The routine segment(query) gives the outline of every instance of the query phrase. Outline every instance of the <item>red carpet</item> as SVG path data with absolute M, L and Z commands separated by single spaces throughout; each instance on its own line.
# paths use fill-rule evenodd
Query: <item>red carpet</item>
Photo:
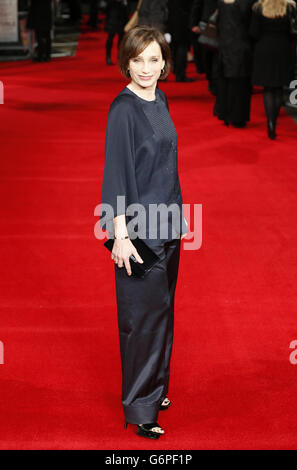
M 213 102 L 203 77 L 193 84 L 176 84 L 172 77 L 160 86 L 166 93 L 179 137 L 179 165 L 184 202 L 203 204 L 203 244 L 199 251 L 183 251 L 176 297 L 175 337 L 170 392 L 173 407 L 159 416 L 167 434 L 157 442 L 139 438 L 131 426 L 125 431 L 120 399 L 121 377 L 113 266 L 103 243 L 94 237 L 94 208 L 99 203 L 104 159 L 104 135 L 109 104 L 126 83 L 116 68 L 104 66 L 104 33 L 81 34 L 77 57 L 57 60 L 47 64 L 13 63 L 2 65 L 1 78 L 5 87 L 5 104 L 1 106 L 1 318 L 0 340 L 4 343 L 4 365 L 0 365 L 1 382 L 0 415 L 0 449 L 292 449 L 297 447 L 296 424 L 296 398 L 297 366 L 290 364 L 290 342 L 297 338 L 296 305 L 297 176 L 296 125 L 283 111 L 280 120 L 278 141 L 267 140 L 261 95 L 253 96 L 252 122 L 246 130 L 227 129 L 211 115 Z M 195 76 L 192 64 L 189 74 Z

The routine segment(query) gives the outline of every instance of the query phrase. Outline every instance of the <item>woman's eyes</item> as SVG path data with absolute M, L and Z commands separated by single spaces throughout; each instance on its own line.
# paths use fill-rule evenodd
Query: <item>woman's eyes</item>
M 141 61 L 140 59 L 134 59 L 133 61 L 137 63 Z M 158 62 L 158 59 L 152 59 L 153 62 Z

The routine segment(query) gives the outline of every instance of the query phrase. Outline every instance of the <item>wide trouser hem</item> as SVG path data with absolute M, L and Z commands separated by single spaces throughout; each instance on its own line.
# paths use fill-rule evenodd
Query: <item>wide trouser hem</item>
M 159 400 L 157 403 L 151 405 L 133 406 L 127 406 L 123 405 L 123 408 L 125 417 L 125 421 L 132 424 L 143 424 L 148 423 L 157 422 L 160 404 Z

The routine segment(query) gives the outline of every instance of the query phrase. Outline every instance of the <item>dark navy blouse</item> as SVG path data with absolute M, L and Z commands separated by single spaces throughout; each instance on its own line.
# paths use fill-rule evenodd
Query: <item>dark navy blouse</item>
M 145 210 L 146 221 L 144 226 L 141 219 L 133 230 L 144 228 L 144 235 L 140 235 L 149 246 L 161 244 L 174 238 L 179 238 L 182 233 L 186 233 L 188 229 L 185 223 L 182 207 L 182 197 L 177 165 L 177 133 L 169 113 L 167 100 L 165 95 L 159 88 L 155 90 L 156 99 L 152 101 L 145 100 L 133 92 L 126 86 L 116 97 L 110 107 L 107 124 L 105 144 L 105 163 L 101 199 L 101 204 L 109 204 L 113 209 L 113 217 L 126 213 L 126 223 L 138 215 L 127 212 L 127 207 L 132 204 L 142 204 Z M 162 203 L 172 207 L 172 213 L 160 215 L 156 218 L 149 219 L 149 203 L 158 205 Z M 113 222 L 103 210 L 100 221 L 101 227 L 108 230 L 110 236 L 114 236 Z M 123 207 L 117 208 L 117 196 L 125 196 Z M 168 228 L 168 236 L 164 237 L 160 230 L 165 224 Z

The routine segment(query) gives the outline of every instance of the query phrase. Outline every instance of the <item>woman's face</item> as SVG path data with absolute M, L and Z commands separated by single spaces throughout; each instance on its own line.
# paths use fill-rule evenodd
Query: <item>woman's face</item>
M 146 88 L 155 86 L 161 74 L 161 70 L 165 67 L 165 62 L 162 57 L 162 53 L 159 44 L 155 41 L 153 41 L 145 48 L 143 52 L 135 58 L 129 60 L 129 68 L 130 74 L 132 81 L 139 86 Z

